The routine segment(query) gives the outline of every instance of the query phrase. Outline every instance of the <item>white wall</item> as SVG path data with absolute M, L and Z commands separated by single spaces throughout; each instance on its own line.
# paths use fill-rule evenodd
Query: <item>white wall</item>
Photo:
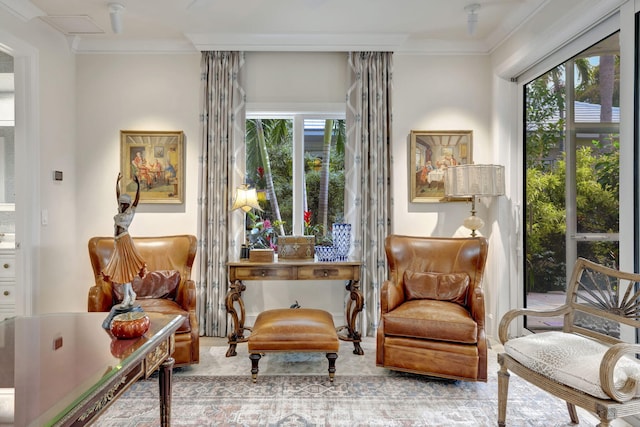
M 79 288 L 84 297 L 75 308 L 86 311 L 86 292 L 94 281 L 87 250 L 87 242 L 92 236 L 113 236 L 113 217 L 117 211 L 115 185 L 120 166 L 120 130 L 183 130 L 185 137 L 185 203 L 178 205 L 140 203 L 129 230 L 132 236 L 156 236 L 178 234 L 197 234 L 198 160 L 200 149 L 199 111 L 200 105 L 200 53 L 171 55 L 78 55 L 76 72 L 77 114 L 77 143 L 76 157 L 78 176 L 74 182 L 78 201 L 77 230 L 73 237 L 79 252 L 75 266 L 81 278 Z
M 393 187 L 392 192 L 394 200 L 393 213 L 393 232 L 397 234 L 428 236 L 452 236 L 457 233 L 462 222 L 470 213 L 470 204 L 465 202 L 445 203 L 411 203 L 409 193 L 409 143 L 411 130 L 473 130 L 472 158 L 475 163 L 487 163 L 492 161 L 492 144 L 490 124 L 491 112 L 491 83 L 490 64 L 487 56 L 418 56 L 396 54 L 394 58 L 393 127 Z M 480 217 L 487 219 L 482 206 L 478 206 Z M 484 234 L 490 222 L 480 230 Z
M 470 215 L 471 204 L 466 202 L 434 203 L 411 203 L 409 193 L 409 143 L 411 130 L 473 130 L 472 159 L 474 163 L 486 163 L 507 164 L 498 152 L 508 150 L 508 142 L 497 139 L 492 128 L 493 89 L 490 58 L 486 56 L 419 56 L 395 54 L 394 59 L 393 125 L 393 225 L 392 233 L 425 236 L 470 236 L 470 231 L 461 226 L 463 219 Z M 508 297 L 508 293 L 500 293 L 499 289 L 509 285 L 509 281 L 497 280 L 507 270 L 503 261 L 506 256 L 500 236 L 515 236 L 515 231 L 502 221 L 499 228 L 496 221 L 497 212 L 502 211 L 495 207 L 507 202 L 502 196 L 499 200 L 479 199 L 476 206 L 479 216 L 485 220 L 485 225 L 478 233 L 489 238 L 489 250 L 484 283 L 485 292 L 486 330 L 490 336 L 495 329 L 498 308 L 502 297 Z
M 16 166 L 19 174 L 16 182 L 17 230 L 22 248 L 17 255 L 18 280 L 17 287 L 17 313 L 73 310 L 83 298 L 78 291 L 78 272 L 75 246 L 76 202 L 75 189 L 73 185 L 75 173 L 74 153 L 76 144 L 75 131 L 75 60 L 64 37 L 39 19 L 24 22 L 2 9 L 0 13 L 0 43 L 2 50 L 14 56 L 16 66 L 16 93 L 23 93 L 22 99 L 16 101 Z M 52 180 L 52 170 L 65 171 L 65 180 L 60 183 Z M 42 226 L 39 221 L 41 209 L 47 209 L 50 225 Z M 25 303 L 26 293 L 33 294 L 33 304 Z M 27 104 L 21 102 L 26 96 Z

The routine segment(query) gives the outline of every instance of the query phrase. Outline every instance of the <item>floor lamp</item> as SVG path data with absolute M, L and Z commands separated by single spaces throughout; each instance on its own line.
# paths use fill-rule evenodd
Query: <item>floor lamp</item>
M 257 192 L 255 188 L 250 188 L 247 184 L 243 184 L 236 188 L 234 200 L 231 211 L 234 211 L 240 208 L 244 213 L 243 221 L 244 239 L 244 243 L 241 248 L 240 259 L 249 259 L 249 252 L 246 229 L 246 217 L 248 212 L 252 209 L 257 209 L 258 211 L 262 211 L 258 201 Z
M 472 204 L 471 215 L 463 221 L 463 225 L 472 231 L 471 236 L 476 237 L 476 231 L 484 226 L 484 222 L 480 217 L 476 216 L 476 211 L 475 207 L 476 197 L 496 197 L 505 194 L 504 166 L 496 165 L 459 165 L 446 168 L 445 174 L 445 196 L 451 198 L 471 198 Z

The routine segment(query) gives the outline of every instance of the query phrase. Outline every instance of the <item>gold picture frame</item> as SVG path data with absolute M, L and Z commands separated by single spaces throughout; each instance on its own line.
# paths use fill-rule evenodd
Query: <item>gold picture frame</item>
M 412 130 L 410 136 L 409 174 L 410 188 L 410 202 L 415 203 L 446 202 L 451 200 L 445 197 L 444 186 L 445 175 L 444 171 L 449 165 L 472 164 L 472 130 L 448 131 L 422 131 Z
M 121 190 L 134 197 L 136 190 L 134 175 L 138 176 L 140 183 L 140 198 L 139 203 L 156 203 L 179 204 L 184 202 L 184 190 L 185 186 L 184 177 L 184 136 L 182 131 L 142 131 L 120 130 L 121 150 L 121 163 L 120 170 L 122 174 Z

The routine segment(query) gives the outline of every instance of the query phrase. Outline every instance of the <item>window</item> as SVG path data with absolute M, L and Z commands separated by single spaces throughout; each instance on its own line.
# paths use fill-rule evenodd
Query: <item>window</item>
M 330 231 L 331 225 L 344 215 L 344 160 L 345 126 L 344 115 L 316 114 L 257 114 L 247 113 L 246 130 L 246 183 L 257 189 L 259 202 L 263 211 L 258 213 L 261 220 L 268 219 L 275 227 L 276 235 L 288 235 L 314 234 L 319 238 Z M 310 227 L 305 228 L 305 221 Z
M 562 304 L 565 299 L 565 286 L 576 259 L 582 257 L 617 268 L 619 248 L 619 72 L 620 56 L 618 33 L 615 33 L 576 56 L 552 69 L 525 85 L 525 196 L 525 306 L 531 308 L 548 308 Z M 528 316 L 526 327 L 533 330 L 556 329 L 561 327 L 562 319 L 538 319 Z

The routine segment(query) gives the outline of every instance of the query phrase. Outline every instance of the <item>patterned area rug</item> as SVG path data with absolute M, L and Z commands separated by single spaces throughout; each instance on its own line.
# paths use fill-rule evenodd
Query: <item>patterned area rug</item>
M 238 357 L 224 358 L 225 347 L 214 347 L 203 349 L 200 366 L 176 370 L 173 383 L 172 426 L 444 426 L 497 426 L 497 367 L 495 351 L 490 353 L 490 377 L 487 383 L 439 380 L 422 376 L 394 372 L 375 367 L 374 350 L 364 344 L 365 356 L 355 356 L 347 345 L 340 350 L 335 381 L 331 383 L 328 378 L 326 357 L 319 354 L 267 354 L 261 361 L 257 384 L 251 381 L 249 357 L 238 348 Z M 571 426 L 565 403 L 511 375 L 507 420 L 509 426 Z M 137 382 L 105 412 L 95 425 L 119 427 L 128 426 L 159 426 L 158 391 L 157 377 Z M 595 418 L 580 409 L 581 426 L 596 426 Z M 353 374 L 359 365 L 364 373 Z

